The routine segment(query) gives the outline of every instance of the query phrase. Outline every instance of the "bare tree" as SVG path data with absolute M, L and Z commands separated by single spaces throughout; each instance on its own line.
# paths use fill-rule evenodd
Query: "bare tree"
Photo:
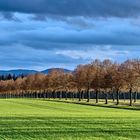
M 102 77 L 102 65 L 100 60 L 97 59 L 91 63 L 92 65 L 93 78 L 92 81 L 91 85 L 92 89 L 94 89 L 96 96 L 96 103 L 100 102 L 99 101 L 99 93 L 101 89 L 102 81 L 103 80 Z
M 73 76 L 73 81 L 74 81 L 79 94 L 79 101 L 81 101 L 81 94 L 83 87 L 84 89 L 84 83 L 85 85 L 84 81 L 85 82 L 84 76 L 85 74 L 85 70 L 83 65 L 79 65 L 74 71 Z
M 130 104 L 128 105 L 132 106 L 132 95 L 134 91 L 134 89 L 138 86 L 139 82 L 138 83 L 139 79 L 139 75 L 135 70 L 133 64 L 134 63 L 130 60 L 128 60 L 122 64 L 122 68 L 123 72 L 122 70 L 124 76 L 125 84 L 126 82 L 126 87 L 129 91 L 130 99 Z

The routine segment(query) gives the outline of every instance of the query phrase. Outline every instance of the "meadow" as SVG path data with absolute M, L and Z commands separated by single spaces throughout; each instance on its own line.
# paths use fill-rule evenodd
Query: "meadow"
M 138 110 L 124 109 L 95 106 L 84 105 L 69 103 L 51 101 L 40 99 L 0 99 L 0 140 L 133 140 L 140 140 L 140 111 Z

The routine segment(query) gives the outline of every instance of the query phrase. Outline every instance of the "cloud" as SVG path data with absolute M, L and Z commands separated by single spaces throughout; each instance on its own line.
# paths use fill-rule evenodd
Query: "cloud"
M 30 48 L 26 46 L 22 46 L 19 44 L 17 44 L 17 45 L 1 47 L 0 56 L 1 64 L 0 69 L 8 69 L 21 68 L 26 69 L 24 68 L 33 69 L 42 70 L 47 68 L 54 67 L 62 67 L 72 69 L 78 64 L 81 62 L 85 63 L 84 62 L 79 59 L 72 59 L 68 56 L 65 56 L 60 54 L 56 54 L 55 51 L 50 51 L 46 50 L 46 51 L 41 50 L 37 50 Z
M 1 64 L 0 69 L 12 69 L 17 68 L 26 69 L 24 68 L 42 70 L 47 68 L 56 67 L 62 67 L 70 69 L 74 69 L 78 64 L 83 64 L 90 63 L 93 59 L 97 59 L 97 58 L 102 60 L 106 59 L 110 59 L 114 61 L 122 61 L 128 58 L 135 58 L 135 57 L 139 58 L 140 49 L 139 51 L 134 51 L 132 52 L 128 50 L 124 50 L 114 49 L 114 46 L 87 46 L 87 48 L 79 50 L 73 48 L 65 50 L 58 48 L 55 50 L 39 50 L 31 48 L 27 46 L 22 46 L 19 44 L 15 44 L 17 45 L 0 47 L 0 56 Z
M 73 48 L 79 50 L 85 48 L 91 49 L 87 46 L 99 45 L 103 46 L 108 45 L 125 46 L 130 49 L 131 49 L 133 45 L 133 50 L 138 48 L 134 46 L 140 46 L 140 39 L 139 41 L 140 31 L 139 26 L 134 26 L 131 19 L 124 19 L 122 20 L 118 18 L 117 19 L 113 18 L 104 21 L 100 20 L 82 19 L 83 20 L 87 23 L 91 22 L 93 26 L 88 27 L 88 25 L 85 29 L 82 25 L 69 24 L 69 22 L 66 22 L 49 19 L 47 21 L 39 21 L 29 20 L 28 16 L 23 14 L 21 15 L 16 14 L 16 15 L 21 21 L 22 22 L 9 21 L 3 20 L 0 24 L 0 45 L 4 46 L 8 46 L 16 44 L 18 44 L 40 50 L 45 50 L 64 49 L 64 50 Z M 140 23 L 140 20 L 137 20 L 137 23 Z M 122 49 L 121 46 L 120 49 Z M 31 14 L 30 17 L 32 16 Z
M 103 0 L 31 0 L 27 1 L 19 0 L 1 0 L 0 3 L 0 11 L 5 12 L 15 12 L 26 13 L 39 14 L 42 16 L 41 14 L 48 16 L 70 17 L 76 16 L 93 17 L 93 18 L 100 17 L 136 17 L 140 15 L 140 1 L 138 0 L 105 0 L 107 1 Z
M 66 56 L 68 56 L 74 59 L 79 59 L 87 61 L 89 61 L 89 62 L 95 59 L 105 60 L 104 59 L 116 60 L 116 57 L 120 57 L 121 58 L 125 56 L 125 58 L 128 57 L 128 56 L 130 52 L 125 50 L 122 50 L 122 51 L 118 49 L 118 50 L 113 48 L 113 46 L 90 46 L 90 49 L 76 50 L 60 50 L 56 52 L 56 54 L 60 54 Z
M 140 48 L 140 38 L 139 40 L 140 32 L 140 17 L 140 0 L 105 0 L 36 0 L 31 0 L 27 1 L 19 0 L 2 0 L 0 3 L 0 34 L 0 59 L 1 65 L 0 69 L 20 68 L 41 69 L 41 70 L 50 67 L 63 67 L 73 69 L 76 65 L 81 64 L 90 63 L 94 59 L 98 58 L 102 60 L 108 58 L 112 60 L 122 61 L 128 58 L 132 58 L 136 57 L 139 58 Z

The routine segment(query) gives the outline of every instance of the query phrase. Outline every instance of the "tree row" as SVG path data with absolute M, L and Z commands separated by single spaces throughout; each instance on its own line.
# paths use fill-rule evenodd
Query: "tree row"
M 60 98 L 58 99 L 66 98 L 64 99 L 73 98 L 71 99 L 78 98 L 80 102 L 82 99 L 86 99 L 88 103 L 91 98 L 95 98 L 96 103 L 98 103 L 100 98 L 105 99 L 105 103 L 108 104 L 108 100 L 112 98 L 113 101 L 116 101 L 117 106 L 119 104 L 120 98 L 129 98 L 130 102 L 129 105 L 132 106 L 134 98 L 134 102 L 136 102 L 138 95 L 140 87 L 140 59 L 135 59 L 131 60 L 128 60 L 122 63 L 116 63 L 109 60 L 99 61 L 101 60 L 94 60 L 92 63 L 83 65 L 78 65 L 73 72 L 67 73 L 61 70 L 55 70 L 48 73 L 47 75 L 39 73 L 34 74 L 9 80 L 0 80 L 0 98 L 14 98 L 18 97 L 25 98 Z

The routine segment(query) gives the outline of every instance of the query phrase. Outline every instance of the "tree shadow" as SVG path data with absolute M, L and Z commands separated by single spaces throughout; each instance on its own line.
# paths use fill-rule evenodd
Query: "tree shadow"
M 104 104 L 102 104 L 96 103 L 98 104 L 94 103 L 93 104 L 84 102 L 80 102 L 76 101 L 78 102 L 73 101 L 69 101 L 59 100 L 51 100 L 41 99 L 45 101 L 55 102 L 59 102 L 72 104 L 76 104 L 90 106 L 102 107 L 107 108 L 121 109 L 125 110 L 123 109 L 128 110 L 134 110 L 139 111 L 140 109 L 140 105 L 135 106 L 131 106 L 127 105 L 126 107 L 126 104 L 119 103 L 121 104 L 118 105 L 114 104 L 116 103 L 112 104 L 106 104 L 108 105 Z

